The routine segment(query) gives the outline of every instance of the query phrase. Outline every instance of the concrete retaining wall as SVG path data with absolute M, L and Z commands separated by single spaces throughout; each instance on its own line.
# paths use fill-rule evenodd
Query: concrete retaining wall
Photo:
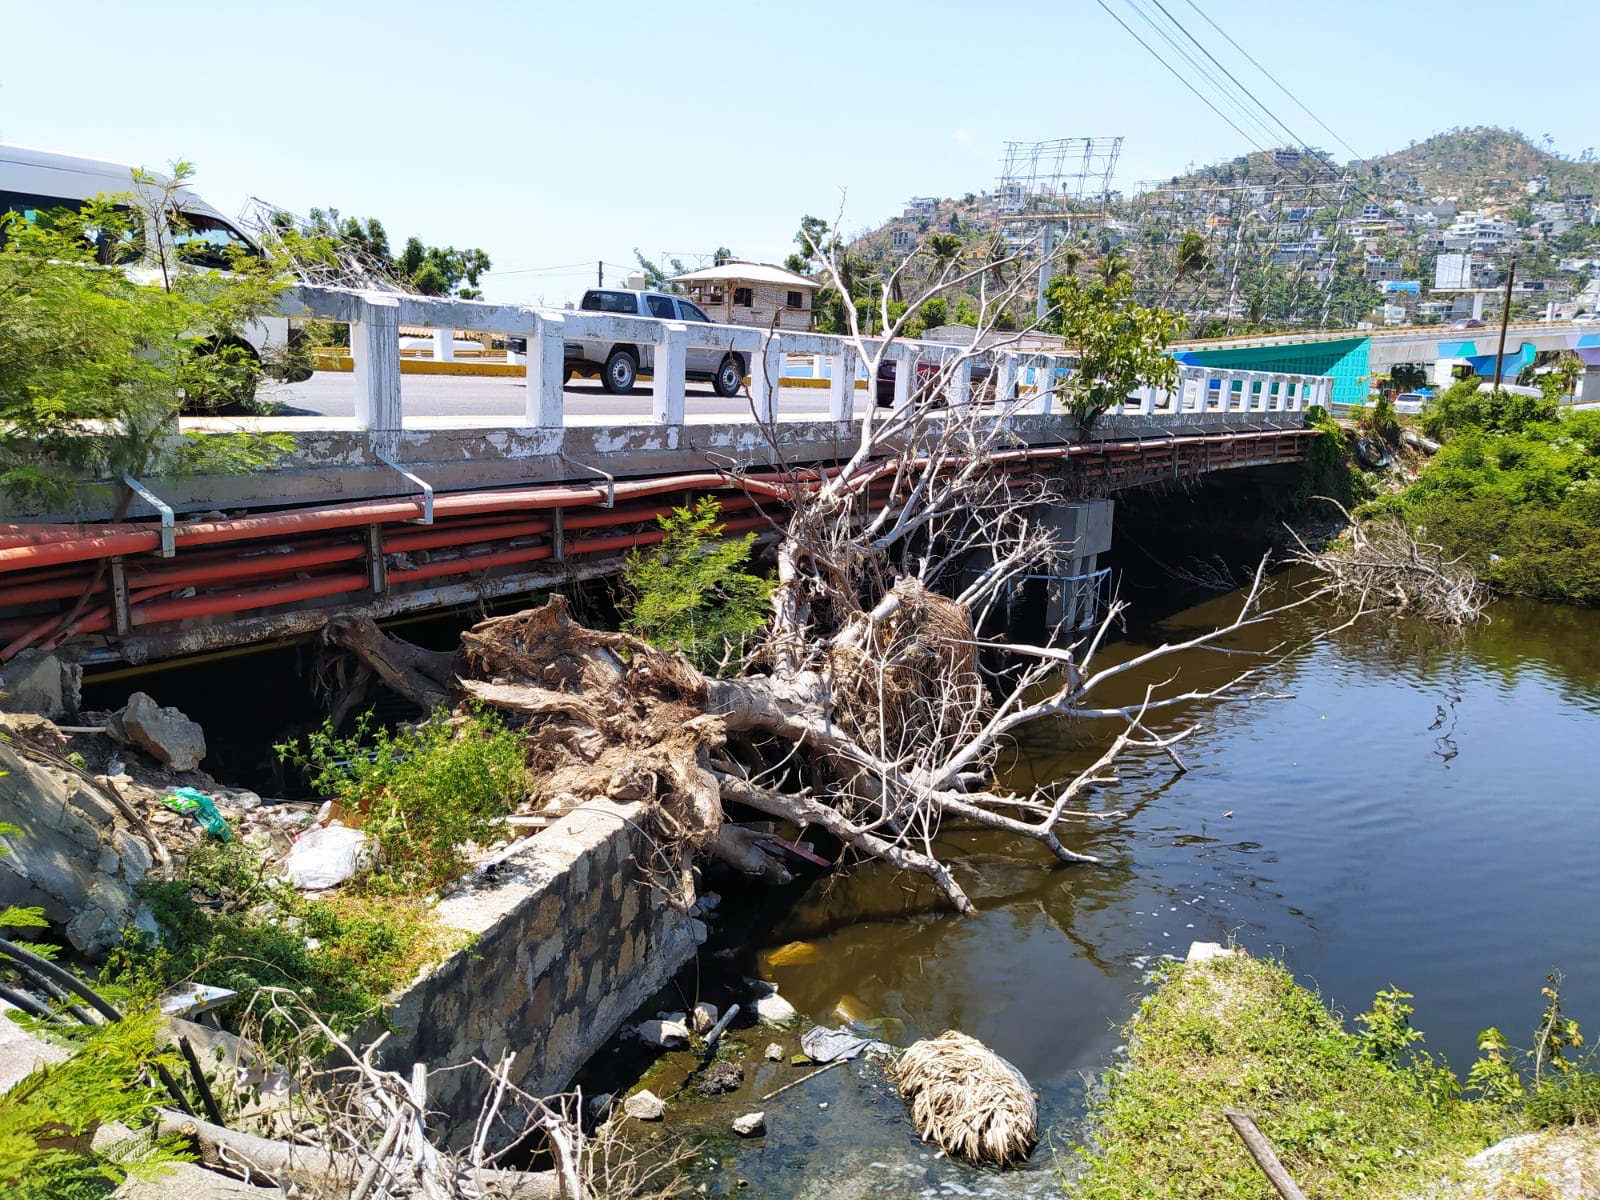
M 557 1093 L 634 1010 L 691 958 L 705 935 L 705 925 L 686 914 L 695 899 L 685 873 L 660 860 L 640 805 L 595 801 L 581 807 L 439 905 L 440 922 L 473 935 L 474 942 L 397 996 L 389 1018 L 396 1029 L 383 1047 L 384 1065 L 406 1071 L 419 1060 L 434 1070 L 479 1059 L 493 1066 L 508 1049 L 514 1056 L 512 1080 L 536 1095 Z M 435 1127 L 456 1143 L 469 1135 L 482 1103 L 486 1076 L 469 1069 L 430 1075 L 429 1106 L 443 1113 Z M 669 868 L 647 877 L 645 864 Z

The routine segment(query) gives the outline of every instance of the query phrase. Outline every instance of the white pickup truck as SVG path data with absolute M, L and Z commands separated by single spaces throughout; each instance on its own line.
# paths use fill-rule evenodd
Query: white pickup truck
M 654 348 L 650 343 L 634 344 L 571 337 L 564 342 L 564 381 L 572 376 L 599 377 L 607 393 L 624 394 L 631 391 L 640 370 L 652 370 Z M 596 288 L 586 291 L 578 307 L 581 311 L 694 323 L 713 323 L 703 311 L 684 297 L 654 291 Z M 711 382 L 718 395 L 726 398 L 738 395 L 747 371 L 745 356 L 735 351 L 690 344 L 686 349 L 686 378 Z

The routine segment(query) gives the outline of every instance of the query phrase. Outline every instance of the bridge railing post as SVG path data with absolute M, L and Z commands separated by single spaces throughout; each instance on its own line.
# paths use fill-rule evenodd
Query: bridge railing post
M 1035 383 L 1036 395 L 1041 399 L 1040 412 L 1046 416 L 1054 410 L 1056 375 L 1056 357 L 1052 354 L 1046 351 L 1038 357 L 1035 364 Z
M 971 399 L 971 388 L 970 384 L 973 364 L 971 356 L 961 355 L 955 360 L 953 368 L 949 373 L 948 396 L 949 407 L 953 410 L 967 407 Z
M 667 322 L 663 325 L 660 339 L 654 346 L 652 377 L 652 403 L 654 420 L 663 424 L 682 425 L 685 419 L 686 399 L 686 386 L 687 326 L 679 322 Z
M 829 367 L 829 418 L 835 422 L 850 420 L 853 414 L 855 398 L 855 387 L 859 364 L 857 355 L 851 345 L 842 342 L 837 351 L 826 356 Z M 869 395 L 875 381 L 869 381 Z
M 991 370 L 992 377 L 994 381 L 994 397 L 997 403 L 1005 405 L 1011 404 L 1017 392 L 1018 370 L 1018 361 L 1016 355 L 1008 351 L 998 354 Z
M 449 362 L 454 361 L 454 330 L 446 328 L 435 328 L 432 332 L 432 360 L 437 361 Z
M 540 428 L 560 428 L 564 426 L 564 398 L 563 383 L 565 331 L 563 317 L 536 313 L 533 318 L 534 326 L 528 341 L 528 350 L 526 366 L 525 419 L 527 425 Z
M 351 323 L 350 337 L 356 395 L 355 425 L 368 433 L 374 444 L 389 454 L 397 447 L 403 418 L 399 343 L 399 306 L 396 297 L 367 293 L 361 297 L 356 307 L 357 319 Z
M 919 356 L 917 346 L 897 342 L 891 349 L 891 353 L 896 354 L 896 367 L 893 397 L 893 409 L 898 415 L 911 404 L 914 393 Z M 868 387 L 876 387 L 874 382 Z
M 764 422 L 776 420 L 785 354 L 776 336 L 768 336 L 750 355 L 750 396 L 755 419 Z

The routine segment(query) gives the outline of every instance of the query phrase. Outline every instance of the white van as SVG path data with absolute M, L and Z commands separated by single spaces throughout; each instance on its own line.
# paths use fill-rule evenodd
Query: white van
M 176 229 L 161 209 L 170 179 L 155 172 L 143 172 L 148 182 L 136 183 L 132 164 L 81 157 L 0 142 L 0 211 L 15 211 L 32 221 L 35 214 L 62 208 L 75 210 L 99 195 L 128 195 L 136 212 L 142 237 L 97 247 L 104 265 L 119 265 L 141 281 L 157 267 L 152 232 L 166 247 L 182 249 L 183 260 L 202 267 L 226 269 L 231 249 L 254 255 L 262 253 L 258 246 L 223 215 L 190 190 L 181 188 L 173 194 L 187 228 Z M 240 330 L 240 340 L 260 363 L 272 352 L 281 353 L 289 341 L 289 322 L 283 317 L 267 317 Z

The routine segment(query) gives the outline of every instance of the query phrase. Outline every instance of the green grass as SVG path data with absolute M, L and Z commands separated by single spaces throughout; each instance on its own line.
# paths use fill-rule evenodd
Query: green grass
M 437 925 L 428 906 L 416 897 L 358 890 L 317 898 L 302 897 L 268 870 L 261 851 L 245 842 L 199 844 L 190 857 L 186 879 L 146 886 L 145 898 L 163 930 L 160 939 L 133 933 L 112 958 L 108 978 L 136 995 L 147 995 L 173 983 L 195 981 L 232 989 L 248 1000 L 260 987 L 285 987 L 297 991 L 336 1031 L 345 1032 L 382 1011 L 387 996 L 460 945 L 464 936 Z M 264 1032 L 269 1044 L 294 1032 L 270 1023 Z
M 1201 966 L 1171 965 L 1128 1029 L 1130 1061 L 1113 1075 L 1097 1114 L 1099 1148 L 1078 1150 L 1086 1162 L 1072 1195 L 1088 1200 L 1167 1200 L 1270 1200 L 1275 1194 L 1222 1114 L 1229 1107 L 1250 1111 L 1296 1181 L 1307 1194 L 1325 1200 L 1404 1195 L 1449 1173 L 1453 1163 L 1495 1141 L 1506 1121 L 1503 1108 L 1464 1100 L 1452 1074 L 1406 1046 L 1414 1039 L 1401 992 L 1384 993 L 1361 1034 L 1349 1033 L 1319 997 L 1299 986 L 1281 965 L 1240 957 Z

